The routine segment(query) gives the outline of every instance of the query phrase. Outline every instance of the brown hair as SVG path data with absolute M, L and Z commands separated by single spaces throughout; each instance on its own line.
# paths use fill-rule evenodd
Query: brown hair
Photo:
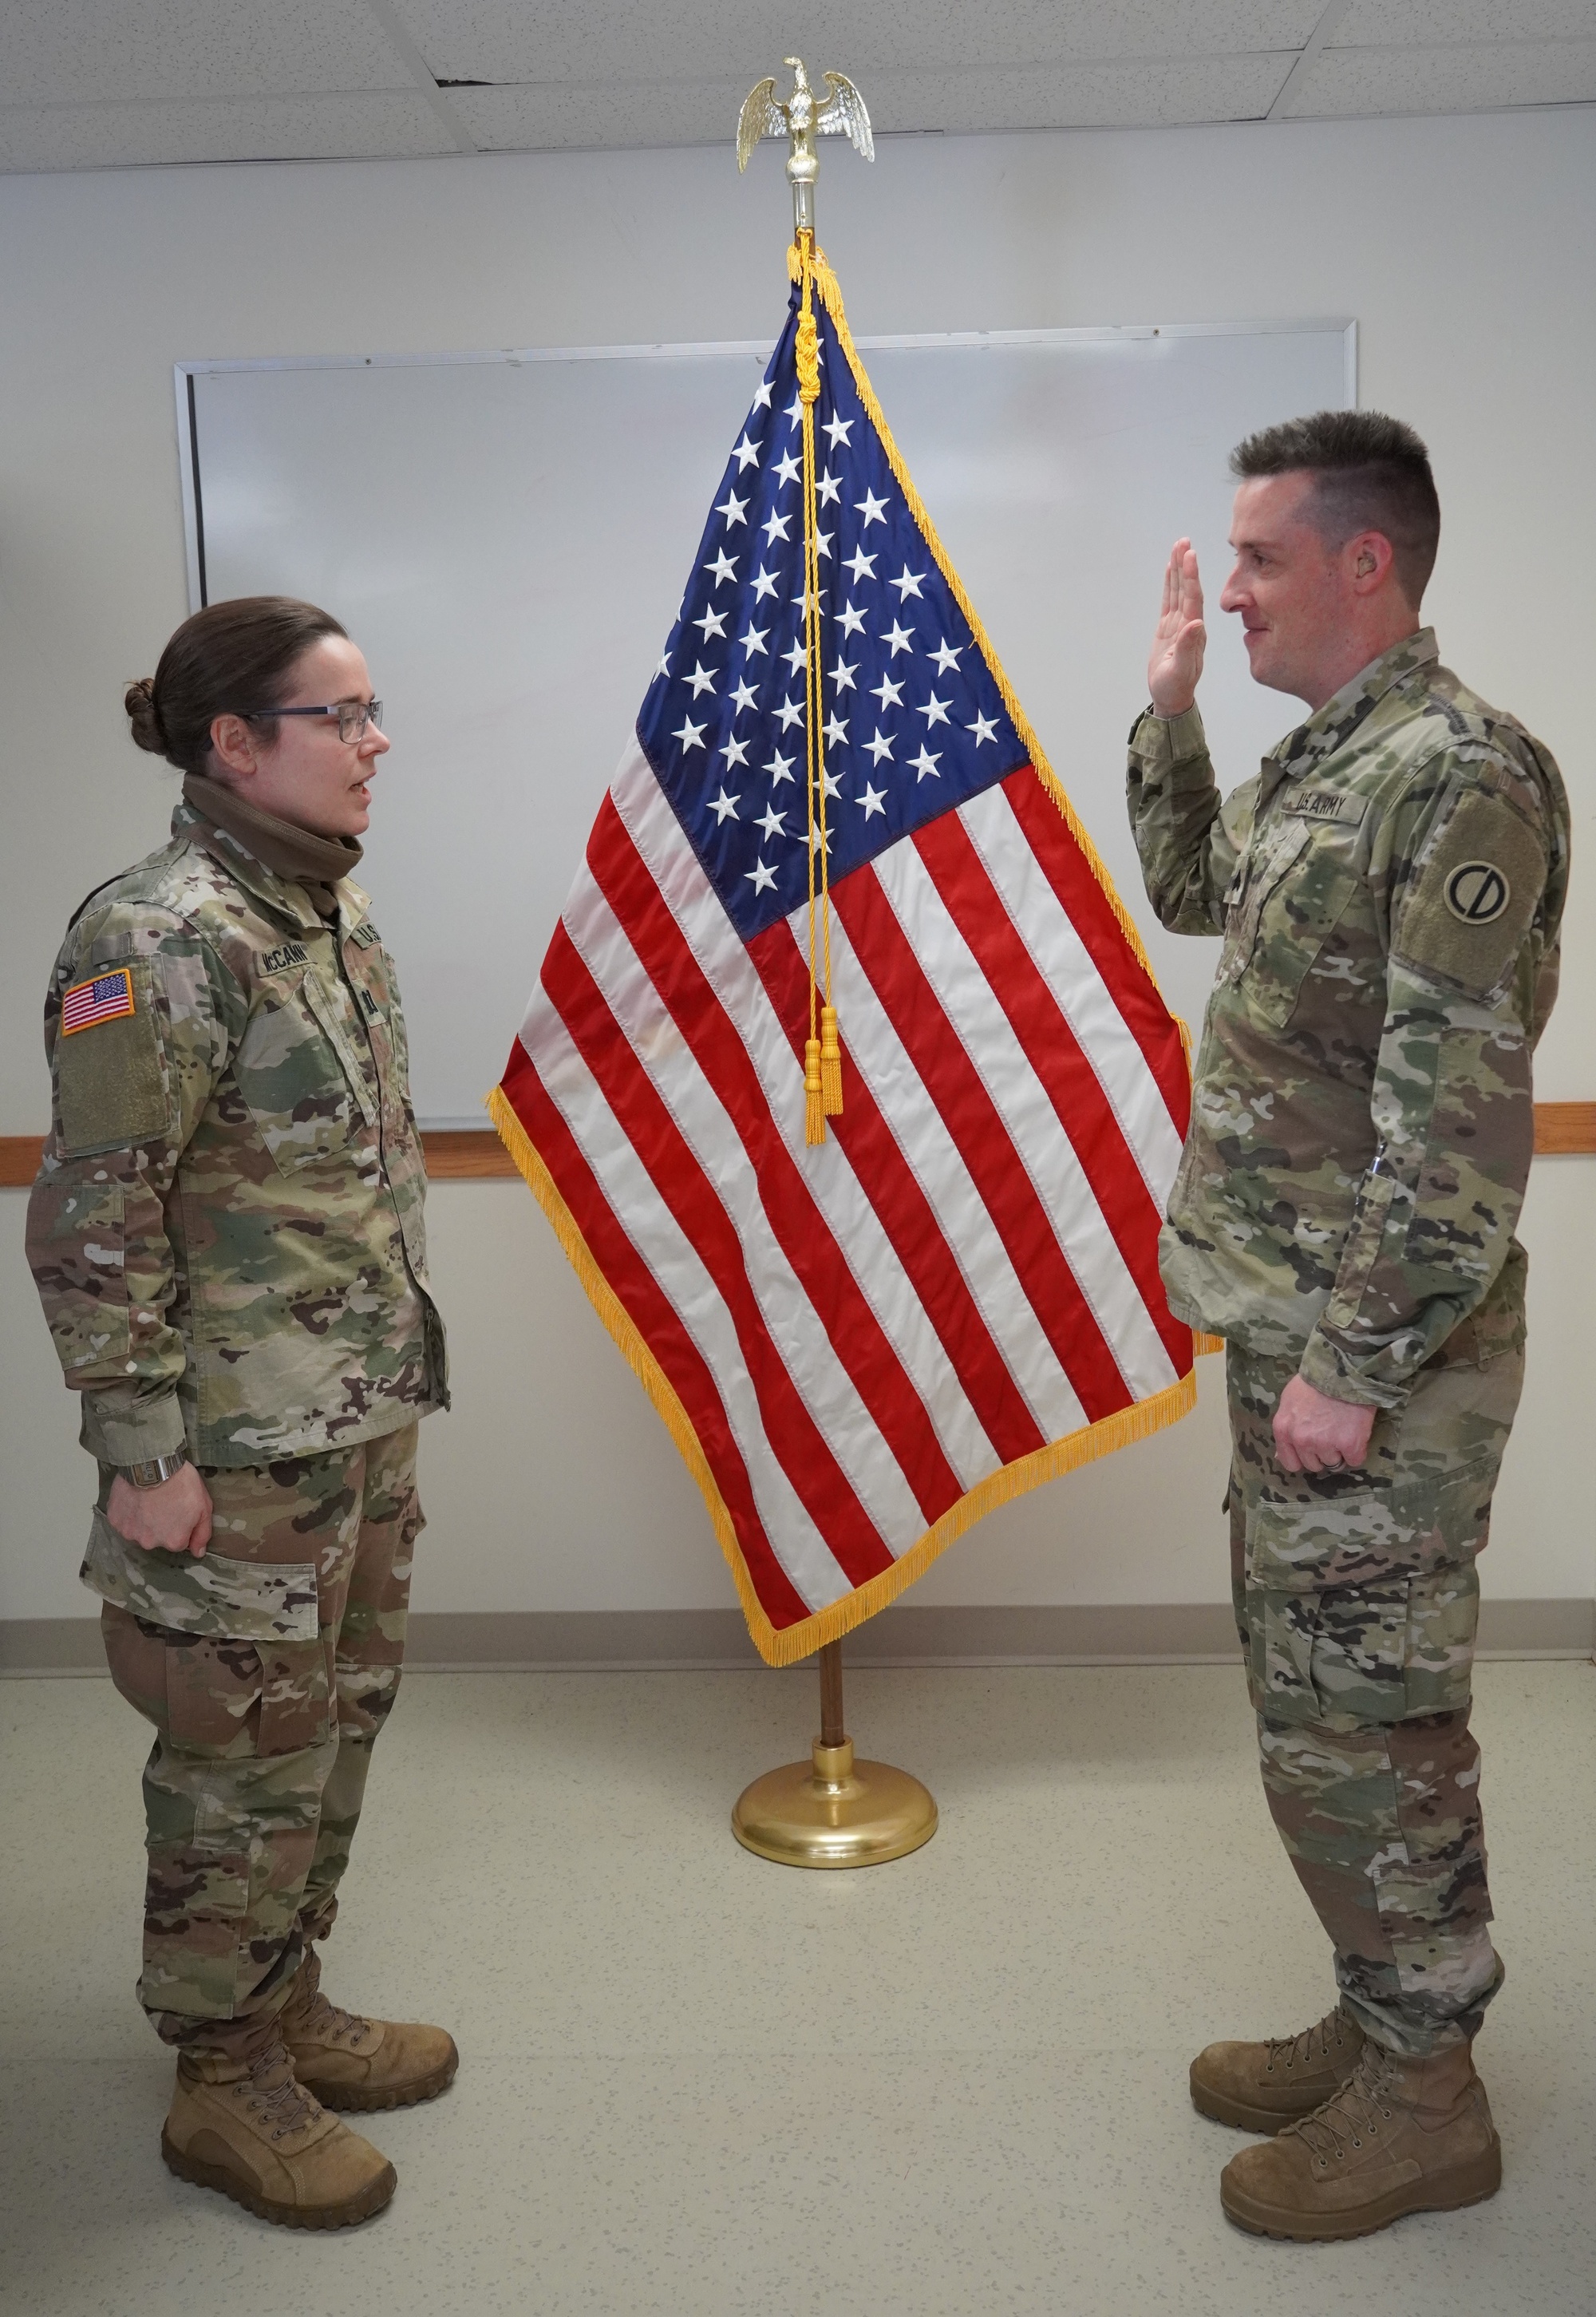
M 1271 426 L 1246 438 L 1230 455 L 1231 470 L 1240 480 L 1300 471 L 1311 476 L 1315 488 L 1310 518 L 1328 546 L 1338 547 L 1365 530 L 1379 532 L 1392 545 L 1397 578 L 1408 601 L 1417 608 L 1436 560 L 1440 524 L 1440 505 L 1426 446 L 1413 427 L 1381 412 L 1324 411 Z
M 206 774 L 211 747 L 210 724 L 219 714 L 259 715 L 278 705 L 290 671 L 302 654 L 324 636 L 345 637 L 347 631 L 332 615 L 312 604 L 288 597 L 266 595 L 232 599 L 208 606 L 182 623 L 165 645 L 153 678 L 142 678 L 128 686 L 124 702 L 136 744 L 188 773 Z

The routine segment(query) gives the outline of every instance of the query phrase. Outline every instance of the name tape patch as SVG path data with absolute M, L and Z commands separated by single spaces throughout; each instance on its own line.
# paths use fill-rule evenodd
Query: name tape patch
M 1511 883 L 1505 873 L 1494 863 L 1474 860 L 1458 865 L 1447 878 L 1443 890 L 1447 908 L 1457 919 L 1470 926 L 1486 926 L 1502 917 L 1511 899 Z
M 1282 810 L 1285 813 L 1314 821 L 1356 825 L 1364 818 L 1368 803 L 1367 797 L 1328 789 L 1320 789 L 1299 786 L 1288 792 L 1282 801 Z
M 308 962 L 308 953 L 304 945 L 297 942 L 290 941 L 263 954 L 259 962 L 259 970 L 264 973 L 274 973 Z
M 109 1021 L 134 1015 L 135 1006 L 130 970 L 123 967 L 72 986 L 65 992 L 62 1002 L 61 1035 L 69 1035 Z

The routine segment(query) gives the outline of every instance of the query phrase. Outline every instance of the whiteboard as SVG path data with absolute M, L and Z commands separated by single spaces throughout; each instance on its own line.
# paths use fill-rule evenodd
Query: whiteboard
M 410 1032 L 415 1101 L 424 1125 L 480 1125 L 591 828 L 660 653 L 725 464 L 770 352 L 762 343 L 181 363 L 177 374 L 192 605 L 251 593 L 290 593 L 332 610 L 365 652 L 394 747 L 379 768 L 361 878 L 399 970 Z M 1230 446 L 1261 425 L 1355 400 L 1355 327 L 1347 320 L 862 338 L 860 349 L 920 492 L 1049 756 L 1143 929 L 1170 1004 L 1199 1016 L 1215 959 L 1210 946 L 1163 936 L 1142 898 L 1123 805 L 1124 736 L 1145 699 L 1146 653 L 1170 539 L 1191 534 L 1209 583 L 1210 661 L 1202 705 L 1227 783 L 1242 777 L 1302 710 L 1255 688 L 1214 601 L 1226 569 Z

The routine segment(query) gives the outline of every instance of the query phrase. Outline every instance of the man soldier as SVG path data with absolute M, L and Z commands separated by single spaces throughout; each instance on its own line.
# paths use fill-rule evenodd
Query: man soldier
M 1501 2150 L 1470 2047 L 1503 1971 L 1492 1942 L 1469 1684 L 1479 1600 L 1475 1564 L 1522 1381 L 1526 1257 L 1514 1234 L 1533 1148 L 1530 1054 L 1553 1004 L 1569 853 L 1569 808 L 1547 750 L 1444 668 L 1418 610 L 1439 541 L 1439 506 L 1426 450 L 1411 428 L 1379 414 L 1336 411 L 1274 426 L 1240 444 L 1226 610 L 1240 614 L 1253 680 L 1302 698 L 1312 713 L 1222 801 L 1194 700 L 1207 642 L 1196 555 L 1184 539 L 1172 551 L 1149 669 L 1151 705 L 1131 732 L 1128 801 L 1148 896 L 1165 927 L 1224 939 L 1195 1073 L 1192 1119 L 1160 1248 L 1172 1310 L 1225 1339 L 1234 1453 L 1229 1490 L 1234 1594 L 1272 1816 L 1334 1949 L 1339 2004 L 1320 2024 L 1288 2040 L 1210 2045 L 1191 2066 L 1191 2097 L 1205 2115 L 1273 2137 L 1232 2159 L 1220 2183 L 1226 2214 L 1251 2231 L 1305 2241 L 1363 2235 L 1412 2211 L 1461 2206 L 1493 2193 Z

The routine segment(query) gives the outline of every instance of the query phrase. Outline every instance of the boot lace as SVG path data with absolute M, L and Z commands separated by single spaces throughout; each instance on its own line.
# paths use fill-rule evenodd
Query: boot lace
M 1379 2140 L 1382 2125 L 1395 2115 L 1391 2101 L 1393 2067 L 1389 2058 L 1377 2046 L 1367 2042 L 1355 2071 L 1346 2085 L 1312 2114 L 1286 2128 L 1305 2141 L 1318 2170 L 1327 2171 L 1333 2163 L 1345 2162 L 1349 2151 L 1360 2152 L 1369 2142 Z
M 351 2042 L 358 2045 L 370 2031 L 370 2023 L 361 2016 L 352 2014 L 333 2003 L 318 1988 L 299 2013 L 295 2026 L 334 2038 L 347 2035 Z
M 370 2023 L 360 2015 L 352 2014 L 333 2003 L 320 1990 L 320 1959 L 311 1951 L 301 1966 L 300 1987 L 303 1990 L 290 2008 L 294 2033 L 308 2030 L 334 2039 L 346 2035 L 356 2047 L 370 2032 Z
M 1345 2041 L 1343 2015 L 1339 2005 L 1321 2021 L 1290 2039 L 1270 2039 L 1266 2073 L 1274 2073 L 1278 2065 L 1288 2072 L 1299 2065 L 1310 2065 L 1315 2058 L 1326 2058 Z
M 299 2085 L 281 2045 L 260 2053 L 251 2064 L 245 2098 L 249 2111 L 271 2127 L 271 2139 L 277 2141 L 316 2121 L 321 2113 L 319 2103 Z

